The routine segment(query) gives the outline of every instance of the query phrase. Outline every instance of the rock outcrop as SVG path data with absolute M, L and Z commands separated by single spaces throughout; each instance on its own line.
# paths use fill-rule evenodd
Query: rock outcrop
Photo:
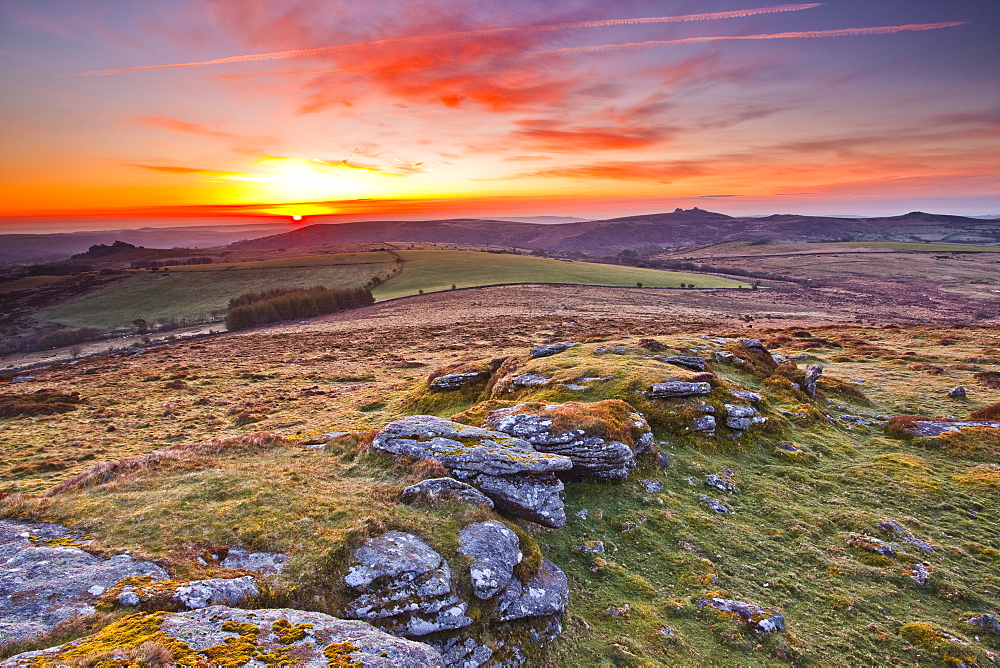
M 440 654 L 429 645 L 396 637 L 360 621 L 339 619 L 322 613 L 287 609 L 242 610 L 220 605 L 194 611 L 178 613 L 140 613 L 115 622 L 98 633 L 50 649 L 19 654 L 0 663 L 3 668 L 11 668 L 41 662 L 53 665 L 79 665 L 87 659 L 100 660 L 118 665 L 138 664 L 135 651 L 144 644 L 156 643 L 176 665 L 271 665 L 277 663 L 317 668 L 333 665 L 356 665 L 381 668 L 443 668 L 445 664 Z
M 564 404 L 525 403 L 489 413 L 483 426 L 526 440 L 536 450 L 568 457 L 573 463 L 572 469 L 563 473 L 563 477 L 614 480 L 627 478 L 631 469 L 635 466 L 635 456 L 649 448 L 653 439 L 651 430 L 645 419 L 625 402 L 618 400 L 608 400 L 592 403 L 571 402 Z
M 69 529 L 53 524 L 35 524 L 0 520 L 0 641 L 31 638 L 45 633 L 64 620 L 93 613 L 97 598 L 123 578 L 148 576 L 158 580 L 170 577 L 164 569 L 148 561 L 137 561 L 125 553 L 106 559 L 89 553 L 74 544 Z
M 352 597 L 344 611 L 349 618 L 374 622 L 395 635 L 406 636 L 420 636 L 441 631 L 462 628 L 473 622 L 466 614 L 467 604 L 459 600 L 452 592 L 451 570 L 448 564 L 434 549 L 412 534 L 395 531 L 391 531 L 371 539 L 353 553 L 351 566 L 344 580 Z
M 492 499 L 497 508 L 518 517 L 554 528 L 563 526 L 566 520 L 563 498 L 563 484 L 555 474 L 573 468 L 573 462 L 568 457 L 536 451 L 525 441 L 500 432 L 469 426 L 432 416 L 416 415 L 392 422 L 376 435 L 371 447 L 395 454 L 438 460 L 456 478 L 470 484 Z

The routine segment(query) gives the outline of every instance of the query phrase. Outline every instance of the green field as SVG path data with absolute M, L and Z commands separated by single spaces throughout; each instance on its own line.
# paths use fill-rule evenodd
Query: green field
M 395 258 L 388 253 L 352 254 L 368 258 L 369 262 L 360 262 L 358 257 L 348 257 L 352 261 L 333 264 L 340 256 L 318 256 L 327 260 L 326 264 L 292 264 L 309 258 L 297 258 L 232 265 L 198 265 L 187 267 L 171 267 L 170 271 L 144 272 L 111 285 L 103 289 L 46 310 L 38 315 L 39 319 L 76 327 L 118 328 L 130 326 L 135 319 L 140 318 L 152 323 L 162 318 L 178 318 L 209 314 L 226 308 L 229 299 L 245 293 L 277 288 L 313 287 L 320 284 L 330 288 L 352 287 L 362 285 L 376 275 L 385 276 L 395 268 Z
M 524 256 L 463 251 L 405 251 L 394 253 L 378 252 L 309 256 L 251 262 L 171 267 L 167 270 L 139 273 L 100 290 L 45 310 L 38 315 L 39 319 L 73 327 L 123 328 L 140 318 L 152 323 L 164 318 L 203 316 L 225 309 L 229 299 L 245 293 L 277 288 L 311 287 L 316 285 L 337 288 L 363 285 L 375 275 L 385 279 L 395 270 L 398 256 L 405 261 L 402 273 L 385 282 L 373 291 L 378 301 L 451 289 L 452 285 L 462 288 L 511 283 L 552 283 L 589 285 L 679 288 L 682 283 L 700 288 L 735 288 L 746 283 L 704 274 L 694 274 Z
M 845 242 L 826 245 L 880 248 L 925 252 L 1000 252 L 1000 246 L 956 243 L 922 242 Z
M 402 273 L 372 291 L 378 301 L 413 295 L 422 290 L 426 293 L 452 289 L 452 285 L 462 288 L 501 284 L 524 283 L 551 283 L 614 286 L 635 286 L 640 282 L 644 287 L 679 288 L 682 283 L 703 288 L 735 288 L 746 283 L 704 274 L 696 274 L 581 262 L 570 262 L 545 258 L 504 254 L 478 253 L 463 251 L 401 251 L 397 253 L 407 262 Z

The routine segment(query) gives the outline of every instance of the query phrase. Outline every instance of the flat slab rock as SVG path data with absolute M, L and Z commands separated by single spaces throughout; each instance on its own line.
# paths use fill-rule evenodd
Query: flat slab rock
M 484 426 L 526 440 L 535 450 L 569 457 L 574 467 L 564 475 L 573 478 L 594 478 L 606 480 L 619 480 L 627 478 L 635 463 L 635 456 L 649 448 L 653 441 L 653 435 L 645 418 L 620 399 L 592 403 L 573 402 L 562 404 L 546 404 L 538 402 L 523 403 L 491 412 L 484 421 Z M 594 426 L 603 425 L 610 430 L 608 419 L 619 419 L 630 422 L 632 428 L 624 441 L 604 438 Z M 561 415 L 562 428 L 554 427 L 554 414 Z
M 526 441 L 501 432 L 474 427 L 432 416 L 416 415 L 392 422 L 375 436 L 373 447 L 393 454 L 435 459 L 445 466 L 454 477 L 469 484 L 493 500 L 496 508 L 515 516 L 553 528 L 564 526 L 566 520 L 563 502 L 563 484 L 556 476 L 557 472 L 570 470 L 574 462 L 567 457 L 537 451 Z
M 983 427 L 1000 429 L 1000 421 L 916 421 L 913 427 L 906 430 L 911 436 L 924 437 L 934 437 L 948 432 L 957 431 L 972 427 Z
M 0 643 L 10 640 L 31 638 L 45 633 L 64 620 L 94 613 L 93 605 L 101 594 L 125 577 L 150 576 L 157 580 L 168 579 L 168 572 L 151 562 L 135 560 L 126 553 L 106 559 L 89 553 L 79 547 L 68 545 L 47 545 L 46 541 L 70 538 L 73 532 L 57 524 L 37 524 L 0 520 Z
M 340 619 L 320 613 L 288 609 L 241 610 L 223 606 L 212 606 L 201 610 L 179 613 L 147 613 L 126 620 L 149 619 L 154 626 L 159 618 L 159 631 L 187 646 L 192 654 L 197 653 L 204 657 L 204 665 L 211 663 L 212 648 L 224 649 L 242 635 L 263 653 L 273 653 L 286 658 L 289 664 L 314 668 L 326 667 L 330 660 L 323 652 L 332 644 L 350 643 L 341 656 L 369 668 L 443 668 L 445 664 L 440 654 L 428 645 L 390 635 L 362 621 Z M 98 634 L 45 650 L 19 654 L 0 663 L 3 668 L 27 665 L 33 659 L 45 659 L 58 664 L 58 655 L 78 647 L 83 648 Z M 288 633 L 289 628 L 296 628 L 302 637 L 294 638 L 299 633 Z M 126 645 L 116 649 L 122 652 L 132 648 Z M 253 660 L 247 665 L 265 665 Z
M 419 482 L 403 489 L 401 500 L 406 503 L 412 503 L 418 500 L 433 502 L 440 500 L 457 500 L 475 505 L 482 505 L 492 509 L 494 505 L 493 501 L 475 488 L 468 484 L 452 478 L 434 478 Z
M 711 394 L 711 384 L 706 382 L 669 381 L 668 382 L 654 383 L 646 394 L 649 398 L 670 398 Z
M 226 558 L 220 563 L 225 568 L 250 570 L 263 574 L 280 574 L 288 561 L 288 556 L 282 553 L 260 552 L 252 552 L 239 548 L 233 548 L 228 551 Z

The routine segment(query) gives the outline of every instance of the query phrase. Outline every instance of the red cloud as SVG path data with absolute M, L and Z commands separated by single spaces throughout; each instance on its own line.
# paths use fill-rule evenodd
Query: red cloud
M 567 178 L 648 181 L 663 183 L 670 183 L 675 179 L 703 175 L 706 171 L 705 167 L 697 162 L 677 161 L 612 161 L 585 165 L 579 165 L 546 169 L 517 176 L 554 177 Z
M 515 125 L 522 126 L 512 133 L 513 137 L 536 148 L 552 151 L 565 152 L 643 148 L 658 145 L 670 139 L 674 131 L 660 127 L 618 127 L 614 126 L 598 127 L 575 126 L 561 127 L 557 121 L 540 119 L 516 121 Z

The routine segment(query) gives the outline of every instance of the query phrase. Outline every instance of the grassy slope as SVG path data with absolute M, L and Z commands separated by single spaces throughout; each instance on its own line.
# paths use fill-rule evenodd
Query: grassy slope
M 552 657 L 557 665 L 773 665 L 783 659 L 811 665 L 939 664 L 937 650 L 910 644 L 898 634 L 904 623 L 926 622 L 966 640 L 982 662 L 985 648 L 1000 650 L 995 640 L 973 641 L 981 632 L 963 622 L 969 613 L 990 611 L 1000 596 L 1000 534 L 997 530 L 997 483 L 976 486 L 962 477 L 992 460 L 885 437 L 878 428 L 820 422 L 784 425 L 779 433 L 752 435 L 734 444 L 721 435 L 713 439 L 662 427 L 656 435 L 674 463 L 664 471 L 648 463 L 623 484 L 567 484 L 568 525 L 562 529 L 535 533 L 543 551 L 571 577 L 571 613 Z M 222 349 L 185 348 L 184 364 L 167 348 L 116 367 L 97 360 L 83 363 L 100 371 L 90 376 L 68 367 L 60 385 L 88 395 L 88 407 L 67 415 L 4 421 L 5 441 L 22 469 L 7 471 L 7 481 L 32 480 L 23 491 L 40 490 L 82 467 L 51 465 L 88 451 L 104 461 L 205 434 L 271 429 L 291 435 L 299 431 L 369 428 L 422 409 L 446 415 L 469 406 L 474 398 L 457 395 L 439 404 L 420 404 L 412 388 L 428 371 L 344 360 L 345 354 L 313 340 L 293 343 L 237 336 Z M 341 449 L 319 452 L 289 448 L 247 457 L 221 456 L 54 498 L 34 515 L 89 529 L 101 545 L 133 548 L 159 557 L 176 558 L 188 546 L 237 545 L 290 551 L 294 557 L 289 582 L 333 583 L 341 541 L 360 530 L 398 528 L 417 532 L 453 560 L 455 528 L 473 519 L 465 506 L 445 506 L 425 513 L 392 502 L 409 472 L 387 460 Z M 1000 361 L 1000 339 L 983 330 L 828 330 L 815 332 L 841 346 L 814 346 L 829 375 L 859 379 L 875 406 L 864 407 L 834 395 L 818 404 L 835 415 L 881 413 L 961 414 L 1000 400 L 1000 391 L 979 386 L 971 375 Z M 628 392 L 629 383 L 644 375 L 665 377 L 680 371 L 647 359 L 634 340 L 611 339 L 579 346 L 559 355 L 528 362 L 525 369 L 563 378 L 615 375 L 581 393 L 551 389 L 541 398 L 594 400 Z M 753 639 L 728 620 L 697 612 L 696 601 L 711 594 L 741 598 L 784 612 L 790 633 Z M 889 560 L 846 545 L 850 531 L 892 540 L 874 526 L 885 519 L 900 522 L 938 549 L 933 555 L 915 551 Z M 797 399 L 767 389 L 758 377 L 723 364 L 715 369 L 727 381 L 766 393 L 773 408 L 797 409 Z M 733 469 L 740 489 L 732 496 L 704 485 L 704 475 Z M 699 335 L 657 337 L 676 352 L 714 345 Z M 917 559 L 932 567 L 931 579 L 921 587 L 903 573 Z M 725 516 L 708 512 L 698 499 L 700 493 L 722 500 L 735 511 Z M 603 540 L 610 552 L 595 556 L 573 549 L 587 540 Z M 795 442 L 806 454 L 787 460 L 774 450 L 778 442 Z M 946 389 L 961 383 L 971 389 L 966 403 L 945 398 Z M 594 349 L 610 343 L 625 346 L 626 355 L 593 356 Z M 185 375 L 185 388 L 165 390 L 161 384 L 173 375 Z M 641 484 L 643 478 L 660 479 L 665 490 L 649 494 Z M 295 388 L 319 385 L 326 396 L 294 395 Z M 476 357 L 513 352 L 476 347 Z M 809 342 L 799 342 L 783 352 L 800 352 Z M 51 438 L 71 429 L 74 441 Z M 103 433 L 107 422 L 118 423 L 119 431 Z M 574 515 L 582 507 L 589 509 L 588 521 Z M 244 415 L 257 422 L 239 428 Z M 354 394 L 337 389 L 361 385 Z
M 387 253 L 373 254 L 352 254 L 368 262 L 329 263 L 338 256 L 327 256 L 316 259 L 304 258 L 225 265 L 209 265 L 178 267 L 158 272 L 144 272 L 106 288 L 43 311 L 38 318 L 72 326 L 89 326 L 103 328 L 127 327 L 138 317 L 152 323 L 158 319 L 207 314 L 215 310 L 225 309 L 229 299 L 244 293 L 280 287 L 310 287 L 318 285 L 334 288 L 362 285 L 375 275 L 386 276 L 394 266 L 394 258 Z
M 553 259 L 503 254 L 476 253 L 461 251 L 399 251 L 399 255 L 406 261 L 404 271 L 373 291 L 378 301 L 417 294 L 418 289 L 428 292 L 449 290 L 453 284 L 460 288 L 509 283 L 558 283 L 615 286 L 634 286 L 640 281 L 645 287 L 679 288 L 681 283 L 693 284 L 700 288 L 737 287 L 746 283 L 704 274 L 693 274 L 580 262 L 567 262 Z

